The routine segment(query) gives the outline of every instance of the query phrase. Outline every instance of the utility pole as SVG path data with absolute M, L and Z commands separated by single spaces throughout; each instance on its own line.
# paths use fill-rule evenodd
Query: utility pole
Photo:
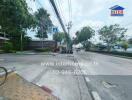
M 70 31 L 72 27 L 72 22 L 71 21 L 67 23 L 69 24 L 65 25 L 67 26 L 68 34 L 70 37 Z M 70 41 L 68 45 L 67 45 L 69 49 L 72 49 L 72 45 Z
M 70 30 L 72 27 L 72 22 L 70 21 L 67 26 L 68 34 L 70 34 Z
M 66 37 L 66 41 L 67 41 L 67 50 L 73 49 L 71 48 L 70 44 L 71 44 L 71 38 L 68 36 L 69 34 L 67 33 L 64 25 L 59 13 L 55 4 L 54 0 L 49 0 L 53 7 L 57 17 L 57 16 L 58 20 L 64 32 Z M 72 28 L 69 25 L 68 30 L 70 32 L 70 28 Z M 70 25 L 70 24 L 69 24 Z

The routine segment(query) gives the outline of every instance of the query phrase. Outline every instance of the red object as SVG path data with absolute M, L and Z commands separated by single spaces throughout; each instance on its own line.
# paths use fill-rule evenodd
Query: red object
M 111 14 L 123 14 L 123 10 L 113 10 L 112 9 Z
M 44 86 L 41 86 L 42 89 L 48 93 L 50 93 L 51 95 L 52 92 L 53 91 L 48 88 Z

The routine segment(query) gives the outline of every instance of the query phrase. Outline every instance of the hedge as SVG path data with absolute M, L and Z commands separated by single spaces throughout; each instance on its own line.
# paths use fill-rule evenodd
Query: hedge
M 94 52 L 106 54 L 110 54 L 122 56 L 132 57 L 132 53 L 128 52 L 123 52 L 113 51 L 107 52 L 109 51 L 96 51 L 98 50 L 94 51 L 92 49 L 92 52 Z

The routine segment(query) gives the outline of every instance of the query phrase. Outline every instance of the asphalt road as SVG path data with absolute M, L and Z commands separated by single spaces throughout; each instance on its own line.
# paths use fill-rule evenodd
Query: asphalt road
M 132 60 L 116 57 L 99 54 L 95 53 L 85 52 L 79 52 L 72 55 L 61 54 L 49 55 L 32 54 L 28 55 L 1 54 L 0 57 L 0 66 L 4 66 L 8 69 L 14 68 L 19 75 L 20 75 L 27 80 L 36 84 L 40 86 L 45 86 L 53 90 L 53 94 L 54 94 L 60 98 L 60 100 L 132 100 L 132 84 L 131 86 L 132 80 Z
M 90 93 L 94 93 L 93 92 L 98 94 L 99 95 L 94 97 L 96 97 L 96 100 L 132 100 L 132 84 L 131 86 L 132 80 L 132 60 L 128 59 L 127 59 L 116 57 L 105 55 L 95 53 L 87 52 L 80 52 L 76 54 L 75 54 L 78 59 L 81 63 L 87 63 L 85 67 L 80 65 L 81 69 L 86 69 L 88 74 L 84 75 L 88 81 L 87 80 L 87 85 L 90 92 Z

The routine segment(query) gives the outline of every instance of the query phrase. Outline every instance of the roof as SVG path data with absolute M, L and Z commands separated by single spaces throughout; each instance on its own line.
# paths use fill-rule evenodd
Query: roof
M 0 40 L 10 40 L 8 38 L 0 37 Z
M 41 41 L 48 42 L 56 42 L 53 40 L 32 40 L 30 41 L 41 42 Z
M 122 10 L 126 9 L 118 5 L 116 5 L 110 8 L 112 10 Z

